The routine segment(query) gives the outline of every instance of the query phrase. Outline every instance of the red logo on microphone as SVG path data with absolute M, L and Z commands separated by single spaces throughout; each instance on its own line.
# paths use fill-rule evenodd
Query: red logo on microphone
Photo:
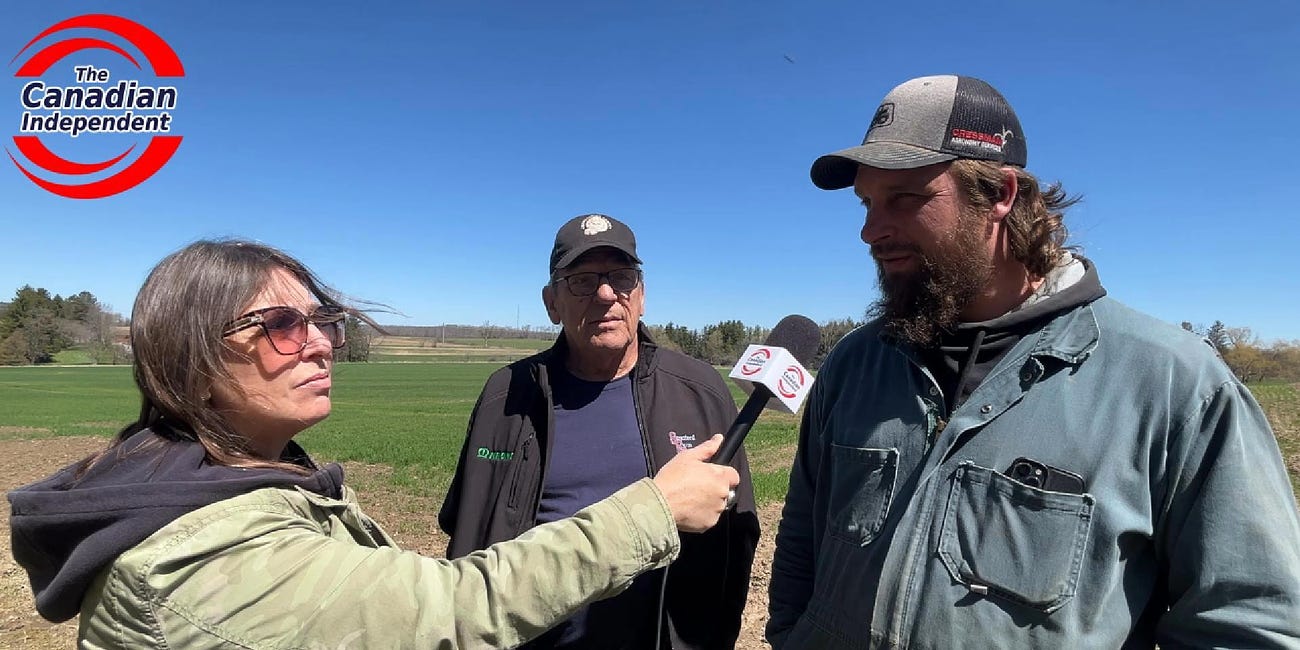
M 50 68 L 71 55 L 88 50 L 102 50 L 119 55 L 138 70 L 144 70 L 135 55 L 112 41 L 97 37 L 77 36 L 55 41 L 32 53 L 13 75 L 19 79 L 33 79 L 22 84 L 19 100 L 23 108 L 19 132 L 23 134 L 64 134 L 74 141 L 81 136 L 111 133 L 153 134 L 137 158 L 117 171 L 96 180 L 85 178 L 116 166 L 137 149 L 138 142 L 112 158 L 95 162 L 77 162 L 60 156 L 47 147 L 39 135 L 14 135 L 13 144 L 27 166 L 6 147 L 9 157 L 24 175 L 43 189 L 65 198 L 92 199 L 116 195 L 139 185 L 160 170 L 178 149 L 183 136 L 171 135 L 172 111 L 177 104 L 178 90 L 172 85 L 149 86 L 134 78 L 115 78 L 109 70 L 91 65 L 74 65 L 69 86 L 41 79 Z M 68 30 L 92 30 L 124 40 L 142 55 L 156 78 L 184 77 L 184 67 L 173 49 L 153 31 L 128 19 L 105 14 L 89 14 L 66 19 L 42 31 L 19 50 L 11 65 L 42 39 Z M 55 182 L 36 175 L 33 168 L 83 181 L 78 183 Z
M 781 375 L 777 382 L 778 391 L 782 396 L 788 399 L 794 398 L 798 392 L 805 385 L 806 379 L 804 371 L 798 365 L 790 365 Z
M 767 362 L 772 356 L 770 350 L 764 348 L 760 348 L 747 358 L 741 367 L 740 371 L 742 375 L 749 376 L 759 373 Z

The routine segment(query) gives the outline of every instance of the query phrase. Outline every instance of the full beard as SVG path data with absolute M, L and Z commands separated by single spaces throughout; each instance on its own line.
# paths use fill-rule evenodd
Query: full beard
M 991 259 L 984 246 L 985 222 L 981 216 L 964 211 L 952 236 L 939 240 L 933 251 L 927 254 L 913 244 L 886 245 L 874 249 L 877 255 L 888 251 L 908 251 L 920 259 L 919 268 L 911 272 L 885 273 L 878 261 L 877 267 L 881 296 L 869 309 L 868 315 L 882 319 L 885 332 L 920 348 L 930 348 L 936 345 L 943 334 L 952 332 L 960 321 L 960 314 L 986 287 L 992 275 Z

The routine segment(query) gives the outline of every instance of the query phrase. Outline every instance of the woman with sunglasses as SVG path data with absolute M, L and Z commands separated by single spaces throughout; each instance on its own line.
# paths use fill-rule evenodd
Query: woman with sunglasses
M 80 614 L 79 645 L 98 648 L 466 647 L 505 648 L 527 641 L 590 601 L 618 593 L 639 573 L 668 564 L 679 550 L 678 530 L 697 532 L 714 525 L 737 478 L 735 469 L 706 463 L 721 437 L 678 456 L 653 479 L 644 479 L 565 520 L 538 527 L 525 536 L 450 562 L 398 550 L 389 536 L 361 511 L 337 464 L 317 466 L 291 438 L 329 415 L 333 350 L 344 344 L 344 318 L 350 311 L 303 265 L 277 249 L 242 241 L 202 241 L 171 254 L 150 273 L 135 302 L 131 325 L 135 380 L 144 400 L 140 415 L 107 449 L 50 477 L 10 493 L 14 558 L 28 571 L 41 615 L 58 622 Z

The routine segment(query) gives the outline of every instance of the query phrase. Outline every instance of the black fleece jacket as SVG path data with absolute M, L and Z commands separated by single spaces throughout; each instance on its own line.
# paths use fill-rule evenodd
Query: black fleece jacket
M 551 444 L 553 405 L 548 376 L 563 367 L 568 349 L 562 334 L 552 348 L 500 369 L 489 378 L 472 413 L 460 461 L 439 516 L 440 527 L 451 536 L 447 557 L 454 558 L 514 537 L 534 526 Z M 713 529 L 701 534 L 682 533 L 682 553 L 666 573 L 666 607 L 672 648 L 734 648 L 739 631 L 759 529 L 747 459 L 742 448 L 731 463 L 741 475 L 737 504 Z M 694 437 L 697 443 L 726 430 L 737 415 L 735 404 L 720 374 L 713 367 L 680 353 L 656 346 L 643 326 L 639 330 L 639 358 L 631 373 L 635 404 L 650 476 L 677 453 L 669 434 Z

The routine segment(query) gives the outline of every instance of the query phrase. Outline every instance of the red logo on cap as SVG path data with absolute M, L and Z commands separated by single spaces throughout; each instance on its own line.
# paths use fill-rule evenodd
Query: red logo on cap
M 952 129 L 952 137 L 982 142 L 999 147 L 1003 146 L 1004 142 L 1001 135 L 993 134 L 987 134 L 964 129 Z

